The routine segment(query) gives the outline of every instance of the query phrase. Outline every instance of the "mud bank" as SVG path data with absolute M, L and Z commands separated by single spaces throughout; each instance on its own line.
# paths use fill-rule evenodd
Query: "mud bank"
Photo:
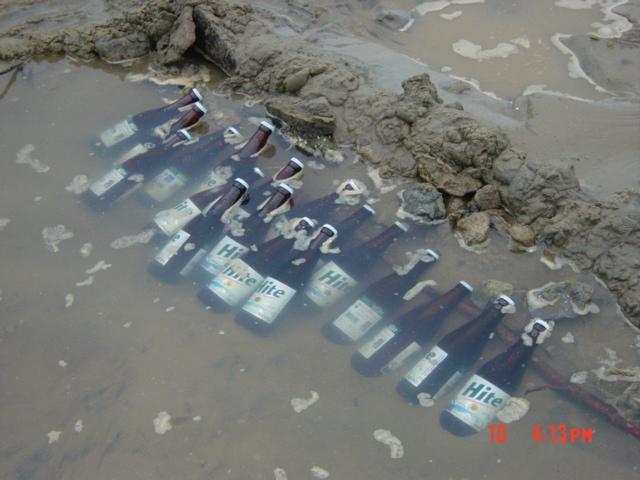
M 266 112 L 282 122 L 283 129 L 304 138 L 301 148 L 322 155 L 327 148 L 349 145 L 356 156 L 376 168 L 382 178 L 397 176 L 419 179 L 414 188 L 434 193 L 427 197 L 446 206 L 446 215 L 468 243 L 484 239 L 489 225 L 509 236 L 523 249 L 541 241 L 556 253 L 574 261 L 579 268 L 592 270 L 618 297 L 622 310 L 632 322 L 640 327 L 640 194 L 632 192 L 621 193 L 604 202 L 591 199 L 581 188 L 573 169 L 527 159 L 527 153 L 516 150 L 502 130 L 486 126 L 464 111 L 460 103 L 445 104 L 427 73 L 404 80 L 401 94 L 379 88 L 370 68 L 355 58 L 322 49 L 298 35 L 295 23 L 277 11 L 225 0 L 179 1 L 158 0 L 139 6 L 133 1 L 109 2 L 102 18 L 81 27 L 64 17 L 51 26 L 35 7 L 13 4 L 27 18 L 16 22 L 0 35 L 0 59 L 10 65 L 33 55 L 66 54 L 81 58 L 97 56 L 109 62 L 122 62 L 151 54 L 156 64 L 178 71 L 187 64 L 182 56 L 196 50 L 228 74 L 228 88 L 265 99 Z M 623 41 L 636 41 L 637 27 Z

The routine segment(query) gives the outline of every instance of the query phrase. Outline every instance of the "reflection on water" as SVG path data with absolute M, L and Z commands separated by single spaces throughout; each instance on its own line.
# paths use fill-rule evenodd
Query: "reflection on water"
M 443 400 L 428 409 L 406 405 L 394 392 L 397 374 L 373 379 L 360 377 L 349 366 L 353 348 L 331 344 L 318 333 L 327 316 L 294 319 L 270 338 L 256 338 L 234 323 L 230 314 L 215 316 L 194 299 L 195 287 L 185 284 L 171 286 L 158 283 L 145 272 L 152 248 L 136 237 L 154 213 L 131 198 L 104 215 L 89 211 L 67 188 L 78 174 L 93 178 L 110 168 L 110 160 L 92 152 L 95 134 L 130 113 L 158 106 L 162 98 L 176 98 L 177 88 L 125 82 L 121 69 L 62 62 L 33 64 L 30 80 L 20 75 L 0 104 L 0 137 L 6 157 L 0 168 L 0 366 L 0 477 L 10 479 L 158 479 L 162 478 L 221 479 L 317 478 L 367 479 L 470 478 L 637 478 L 637 443 L 595 417 L 546 390 L 530 395 L 532 409 L 523 420 L 510 425 L 507 444 L 490 444 L 486 434 L 458 439 L 442 431 L 437 421 Z M 418 229 L 389 250 L 388 263 L 401 263 L 407 250 L 430 246 L 442 255 L 428 274 L 443 291 L 462 279 L 476 285 L 489 277 L 513 283 L 519 311 L 511 321 L 523 324 L 527 317 L 523 303 L 525 291 L 552 281 L 580 279 L 594 286 L 601 314 L 560 322 L 546 348 L 548 360 L 565 374 L 597 368 L 608 355 L 604 348 L 614 349 L 623 366 L 638 363 L 634 336 L 619 318 L 613 298 L 590 276 L 565 269 L 553 272 L 539 262 L 540 252 L 515 255 L 494 235 L 483 256 L 461 249 L 446 223 L 431 229 Z M 391 224 L 397 204 L 394 191 L 382 196 L 369 181 L 364 167 L 353 163 L 348 151 L 344 163 L 321 170 L 306 169 L 303 192 L 310 199 L 334 190 L 336 180 L 353 177 L 367 183 L 383 224 Z M 262 115 L 258 107 L 246 110 L 241 101 L 207 95 L 209 128 L 236 122 L 245 137 L 256 128 L 245 117 Z M 560 423 L 597 430 L 592 445 L 554 445 L 533 443 L 530 429 L 536 424 Z M 259 160 L 269 176 L 293 154 L 276 132 L 270 157 Z M 451 316 L 442 334 L 468 318 L 458 314 Z M 542 381 L 530 370 L 522 385 L 538 385 Z M 505 348 L 494 338 L 484 358 Z M 128 236 L 134 239 L 127 245 L 113 241 Z M 570 331 L 575 343 L 560 341 Z M 388 272 L 380 266 L 372 279 Z

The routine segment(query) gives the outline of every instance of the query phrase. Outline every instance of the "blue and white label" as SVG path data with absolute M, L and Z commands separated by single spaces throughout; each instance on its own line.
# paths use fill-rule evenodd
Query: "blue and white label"
M 164 210 L 159 212 L 155 215 L 153 220 L 158 229 L 167 236 L 171 236 L 200 214 L 201 210 L 188 198 L 171 209 Z
M 337 302 L 350 290 L 357 284 L 357 281 L 332 261 L 324 265 L 314 273 L 309 283 L 309 286 L 305 292 L 306 296 L 319 307 L 325 308 L 333 305 Z
M 123 141 L 137 133 L 138 129 L 134 123 L 129 119 L 127 119 L 118 123 L 112 127 L 104 131 L 100 135 L 100 142 L 106 147 L 111 147 Z
M 104 195 L 115 186 L 128 177 L 128 173 L 122 168 L 115 168 L 90 185 L 89 189 L 92 193 L 98 197 L 102 197 Z
M 154 259 L 159 265 L 165 266 L 178 252 L 183 245 L 185 245 L 191 236 L 189 233 L 183 230 L 178 231 L 164 246 L 155 256 Z
M 211 279 L 206 287 L 231 307 L 236 307 L 246 301 L 251 295 L 262 283 L 265 279 L 261 275 L 240 258 L 236 258 L 230 262 L 222 272 Z
M 460 420 L 477 431 L 483 430 L 495 417 L 498 411 L 503 408 L 510 396 L 500 388 L 483 378 L 477 375 L 473 375 L 459 392 L 456 397 L 447 407 L 447 411 Z
M 168 168 L 155 177 L 145 189 L 145 193 L 152 199 L 157 202 L 163 202 L 172 196 L 185 186 L 188 180 L 188 178 L 180 171 L 174 168 Z
M 332 325 L 351 340 L 355 342 L 359 340 L 373 327 L 380 322 L 383 317 L 384 312 L 380 306 L 367 297 L 363 296 L 355 302 L 334 321 Z
M 417 387 L 448 357 L 447 353 L 436 345 L 428 352 L 426 356 L 419 361 L 404 377 L 406 381 L 415 387 Z
M 226 234 L 214 247 L 201 262 L 201 267 L 210 274 L 215 275 L 223 271 L 228 264 L 234 259 L 243 255 L 249 249 Z
M 252 315 L 267 324 L 271 325 L 295 295 L 296 291 L 290 287 L 274 278 L 269 276 L 262 283 L 258 289 L 242 307 L 243 311 Z

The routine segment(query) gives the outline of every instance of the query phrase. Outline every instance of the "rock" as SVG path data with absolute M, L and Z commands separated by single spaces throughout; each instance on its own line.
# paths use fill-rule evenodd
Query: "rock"
M 549 320 L 557 320 L 567 318 L 573 318 L 591 313 L 595 313 L 599 312 L 598 307 L 592 303 L 593 289 L 590 285 L 580 282 L 550 282 L 539 288 L 530 290 L 527 294 L 527 302 L 529 311 L 533 316 L 537 316 Z
M 0 60 L 11 60 L 29 55 L 31 51 L 31 48 L 29 42 L 21 38 L 9 37 L 0 38 Z
M 287 77 L 284 81 L 284 88 L 287 93 L 295 93 L 299 91 L 307 82 L 310 76 L 309 68 L 303 68 L 297 72 Z
M 451 217 L 456 215 L 459 216 L 465 213 L 466 209 L 466 203 L 464 199 L 457 197 L 449 197 L 446 206 L 447 211 L 447 215 Z
M 436 221 L 440 221 L 446 218 L 446 212 L 442 195 L 436 188 L 430 185 L 421 185 L 418 187 L 404 190 L 398 194 L 402 202 L 401 209 L 411 215 L 419 223 L 427 224 Z
M 300 135 L 307 137 L 332 136 L 335 129 L 336 118 L 334 113 L 326 98 L 322 97 L 305 99 L 301 100 L 295 97 L 279 97 L 270 99 L 266 102 L 265 106 L 269 114 L 280 119 L 289 125 L 290 128 Z
M 633 422 L 640 422 L 640 382 L 634 382 L 629 385 L 621 395 L 613 400 L 612 403 L 622 416 Z
M 376 125 L 376 132 L 380 141 L 384 144 L 392 144 L 400 142 L 404 139 L 409 132 L 409 124 L 394 115 L 393 117 L 381 119 Z
M 531 247 L 535 245 L 535 234 L 531 228 L 527 226 L 520 224 L 514 224 L 509 226 L 509 233 L 512 239 L 520 245 L 524 247 Z
M 483 308 L 488 302 L 493 300 L 499 296 L 504 294 L 510 297 L 512 296 L 514 288 L 512 284 L 492 279 L 487 279 L 482 282 L 480 286 L 475 288 L 471 296 L 471 299 L 474 304 L 480 308 Z
M 456 110 L 463 111 L 464 109 L 464 107 L 461 102 L 456 101 L 456 102 L 449 103 L 444 105 L 445 108 L 455 109 Z
M 139 58 L 144 56 L 150 52 L 150 43 L 148 38 L 144 33 L 138 32 L 123 37 L 113 38 L 109 35 L 103 36 L 96 40 L 95 48 L 100 58 L 108 62 L 119 62 Z
M 443 88 L 451 93 L 458 94 L 462 94 L 468 91 L 473 89 L 473 86 L 467 82 L 462 81 L 458 80 L 450 83 Z
M 487 184 L 476 191 L 473 199 L 478 206 L 480 210 L 487 210 L 496 209 L 500 207 L 500 199 L 499 194 L 497 188 L 493 185 Z
M 402 86 L 404 93 L 400 96 L 400 100 L 411 100 L 415 103 L 418 102 L 424 107 L 428 108 L 436 104 L 442 103 L 442 101 L 438 94 L 437 89 L 431 80 L 429 75 L 425 73 L 421 74 L 415 75 L 403 81 Z
M 483 212 L 477 212 L 464 217 L 457 222 L 456 227 L 457 232 L 460 234 L 466 245 L 474 245 L 483 243 L 488 239 L 488 235 L 490 223 L 490 219 L 489 215 Z
M 384 8 L 379 10 L 375 17 L 375 21 L 392 30 L 399 30 L 408 25 L 413 21 L 413 17 L 408 11 L 396 9 L 386 9 Z
M 158 50 L 160 62 L 164 64 L 174 63 L 180 60 L 184 54 L 196 41 L 196 27 L 193 18 L 193 8 L 187 6 L 182 11 L 174 24 L 172 31 L 161 39 L 158 45 Z

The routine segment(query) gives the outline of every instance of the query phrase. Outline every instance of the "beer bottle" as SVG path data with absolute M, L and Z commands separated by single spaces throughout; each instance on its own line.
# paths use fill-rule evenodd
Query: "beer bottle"
M 298 212 L 302 212 L 311 218 L 321 217 L 328 211 L 335 211 L 337 201 L 341 195 L 357 195 L 361 193 L 361 190 L 354 179 L 350 179 L 339 185 L 336 191 L 328 195 L 309 201 L 297 206 L 295 210 L 292 210 L 292 214 L 297 214 Z
M 324 336 L 335 343 L 344 344 L 350 344 L 358 341 L 392 311 L 396 309 L 403 301 L 403 296 L 409 288 L 415 284 L 418 279 L 431 264 L 439 259 L 439 254 L 427 248 L 425 258 L 418 261 L 408 273 L 401 275 L 394 271 L 368 286 L 361 296 L 334 320 L 328 323 L 321 329 Z
M 107 205 L 127 193 L 140 186 L 144 180 L 144 176 L 162 166 L 167 158 L 167 153 L 176 148 L 182 143 L 191 139 L 191 135 L 185 130 L 179 130 L 173 137 L 160 147 L 154 149 L 128 159 L 123 163 L 92 183 L 86 193 L 85 197 L 90 204 L 97 207 Z
M 276 183 L 285 182 L 288 180 L 297 179 L 301 177 L 304 167 L 304 163 L 295 157 L 291 157 L 287 164 L 285 165 L 274 174 L 272 178 L 272 182 Z
M 334 259 L 326 263 L 314 273 L 304 293 L 306 302 L 305 307 L 315 310 L 319 310 L 334 305 L 350 290 L 370 272 L 391 244 L 408 230 L 407 226 L 400 222 L 396 222 L 375 237 L 351 248 L 347 249 L 336 255 Z
M 158 252 L 154 257 L 149 268 L 150 273 L 169 281 L 175 280 L 179 273 L 210 237 L 223 228 L 221 217 L 233 207 L 241 203 L 248 193 L 249 185 L 246 181 L 240 178 L 236 178 L 227 189 L 212 205 L 206 213 L 195 218 L 175 234 L 171 238 Z
M 240 256 L 231 260 L 224 270 L 210 279 L 207 285 L 200 290 L 197 295 L 202 302 L 210 307 L 216 312 L 223 313 L 243 304 L 258 287 L 278 262 L 282 262 L 292 255 L 291 251 L 299 235 L 307 236 L 315 226 L 315 222 L 307 217 L 303 217 L 297 223 L 291 235 L 286 234 L 280 235 L 259 245 L 256 250 L 250 249 Z M 296 255 L 301 253 L 297 250 Z
M 124 120 L 104 131 L 99 135 L 100 141 L 104 147 L 109 148 L 133 136 L 142 131 L 150 131 L 154 128 L 168 121 L 179 114 L 181 108 L 193 103 L 202 101 L 202 97 L 196 88 L 192 88 L 188 93 L 171 104 L 158 108 L 138 113 Z
M 321 247 L 330 239 L 337 234 L 337 230 L 329 224 L 324 224 L 320 229 L 318 233 L 312 240 L 307 250 L 303 252 L 293 260 L 285 263 L 272 274 L 267 276 L 251 296 L 243 305 L 235 318 L 239 324 L 259 335 L 266 335 L 271 333 L 285 313 L 286 307 L 291 304 L 297 294 L 301 294 L 303 289 L 310 277 L 321 255 Z
M 425 346 L 436 333 L 448 315 L 461 300 L 472 291 L 472 287 L 462 280 L 454 287 L 436 299 L 418 306 L 399 316 L 392 322 L 380 330 L 369 340 L 360 347 L 352 356 L 352 365 L 354 369 L 364 376 L 375 376 L 397 370 Z
M 535 348 L 547 336 L 550 330 L 550 324 L 538 318 L 533 320 L 522 335 L 521 339 L 506 350 L 481 366 L 458 393 L 455 398 L 441 414 L 440 419 L 441 426 L 451 433 L 460 436 L 467 436 L 483 430 L 494 418 L 497 412 L 504 407 L 509 398 L 516 393 Z
M 156 131 L 160 127 L 156 127 L 155 134 L 161 138 L 168 138 L 179 130 L 188 128 L 196 124 L 205 113 L 207 113 L 207 109 L 200 102 L 196 102 L 193 106 L 191 110 L 183 114 L 180 118 L 170 125 L 168 130 L 166 133 L 162 130 Z
M 245 254 L 253 244 L 262 242 L 266 236 L 271 225 L 271 219 L 292 199 L 293 191 L 286 183 L 281 183 L 266 201 L 255 207 L 254 211 L 243 223 L 244 236 L 238 236 L 231 232 L 225 235 L 217 242 L 213 248 L 205 252 L 205 256 L 199 261 L 198 276 L 202 279 L 207 279 L 223 270 L 231 260 Z
M 237 155 L 240 160 L 248 159 L 249 157 L 257 155 L 266 145 L 270 136 L 274 131 L 275 129 L 273 125 L 266 121 L 262 121 L 257 129 L 254 133 L 239 151 Z
M 494 329 L 504 315 L 503 310 L 509 305 L 513 306 L 515 302 L 505 295 L 501 295 L 494 301 L 489 303 L 476 318 L 452 331 L 444 337 L 422 358 L 407 372 L 397 385 L 397 392 L 411 403 L 417 403 L 417 394 L 424 393 L 435 399 L 447 392 L 479 358 Z

